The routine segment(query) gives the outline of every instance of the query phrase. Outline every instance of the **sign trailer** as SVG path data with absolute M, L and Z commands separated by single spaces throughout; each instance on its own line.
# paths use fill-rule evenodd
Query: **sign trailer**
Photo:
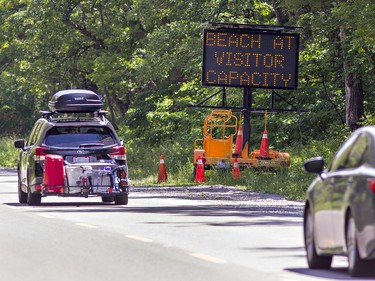
M 206 162 L 205 166 L 226 164 L 233 165 L 234 157 L 238 158 L 238 162 L 240 166 L 271 169 L 290 166 L 289 154 L 276 151 L 269 151 L 268 156 L 264 156 L 258 149 L 248 155 L 248 145 L 250 141 L 250 112 L 300 112 L 305 110 L 300 110 L 275 92 L 274 89 L 291 90 L 297 89 L 298 79 L 299 34 L 295 32 L 301 27 L 238 24 L 228 23 L 209 23 L 210 27 L 204 30 L 203 39 L 202 86 L 222 87 L 222 90 L 208 97 L 192 107 L 217 108 L 204 120 L 204 138 L 195 140 L 194 147 L 194 164 L 200 155 Z M 252 107 L 253 101 L 252 88 L 272 89 L 271 108 Z M 225 87 L 243 87 L 243 107 L 228 107 Z M 232 153 L 233 139 L 237 131 L 237 120 L 230 110 L 239 111 L 243 114 L 243 139 L 241 153 L 237 149 L 237 139 L 235 152 Z M 220 106 L 211 106 L 203 104 L 221 92 L 222 94 L 222 102 Z M 292 109 L 282 109 L 274 107 L 275 97 L 287 103 Z M 198 144 L 202 144 L 203 149 L 198 148 Z

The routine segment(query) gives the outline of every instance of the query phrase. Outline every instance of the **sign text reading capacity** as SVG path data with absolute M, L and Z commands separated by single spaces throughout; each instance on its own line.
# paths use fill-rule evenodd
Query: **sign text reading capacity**
M 297 87 L 298 63 L 298 34 L 280 33 L 250 33 L 246 30 L 240 31 L 204 30 L 204 44 L 203 63 L 202 84 L 208 86 L 234 86 L 260 88 L 287 89 L 294 89 Z

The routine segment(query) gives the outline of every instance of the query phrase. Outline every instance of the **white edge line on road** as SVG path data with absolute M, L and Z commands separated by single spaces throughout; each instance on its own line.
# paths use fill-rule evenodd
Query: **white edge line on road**
M 40 213 L 42 214 L 37 214 L 38 216 L 51 219 L 55 217 L 54 216 L 46 214 Z
M 88 228 L 92 228 L 93 230 L 93 228 L 97 228 L 97 226 L 89 224 L 83 223 L 76 223 L 76 225 Z
M 153 242 L 153 240 L 143 237 L 135 235 L 125 235 L 126 238 L 127 236 L 127 238 L 143 242 L 148 243 Z
M 190 256 L 192 256 L 199 259 L 207 261 L 212 263 L 221 264 L 227 263 L 227 261 L 222 259 L 221 259 L 211 256 L 201 253 L 190 253 Z

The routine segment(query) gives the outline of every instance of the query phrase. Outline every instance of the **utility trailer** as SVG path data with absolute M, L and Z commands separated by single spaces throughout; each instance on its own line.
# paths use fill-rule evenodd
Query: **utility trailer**
M 92 162 L 70 163 L 63 159 L 65 157 L 55 154 L 49 154 L 45 156 L 43 171 L 43 180 L 40 188 L 42 196 L 47 196 L 54 195 L 64 197 L 78 197 L 101 196 L 104 202 L 110 202 L 114 201 L 116 196 L 123 194 L 128 192 L 127 169 L 126 165 L 118 165 L 113 161 Z

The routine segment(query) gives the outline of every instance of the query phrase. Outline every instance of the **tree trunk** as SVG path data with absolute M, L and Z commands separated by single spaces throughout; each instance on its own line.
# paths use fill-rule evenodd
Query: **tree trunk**
M 361 126 L 358 123 L 364 114 L 364 110 L 363 106 L 364 98 L 362 84 L 360 81 L 356 82 L 353 81 L 353 73 L 350 73 L 345 76 L 345 86 L 346 108 L 346 123 L 352 132 Z
M 350 68 L 350 59 L 346 58 L 345 51 L 345 41 L 346 37 L 345 32 L 345 27 L 341 25 L 340 28 L 340 39 L 343 50 L 343 66 L 345 81 L 345 92 L 346 114 L 346 124 L 352 132 L 361 126 L 358 123 L 364 114 L 364 104 L 363 106 L 364 99 L 364 95 L 363 91 L 362 82 L 358 74 L 356 76 Z
M 115 121 L 115 114 L 112 103 L 111 97 L 108 90 L 107 86 L 105 84 L 104 90 L 105 96 L 107 99 L 107 100 L 111 115 L 111 122 L 112 124 L 116 130 L 118 129 L 117 125 Z
M 288 21 L 288 17 L 284 14 L 282 9 L 278 7 L 278 1 L 276 0 L 272 0 L 272 5 L 275 12 L 275 13 L 277 20 L 277 25 L 281 25 L 282 26 Z

